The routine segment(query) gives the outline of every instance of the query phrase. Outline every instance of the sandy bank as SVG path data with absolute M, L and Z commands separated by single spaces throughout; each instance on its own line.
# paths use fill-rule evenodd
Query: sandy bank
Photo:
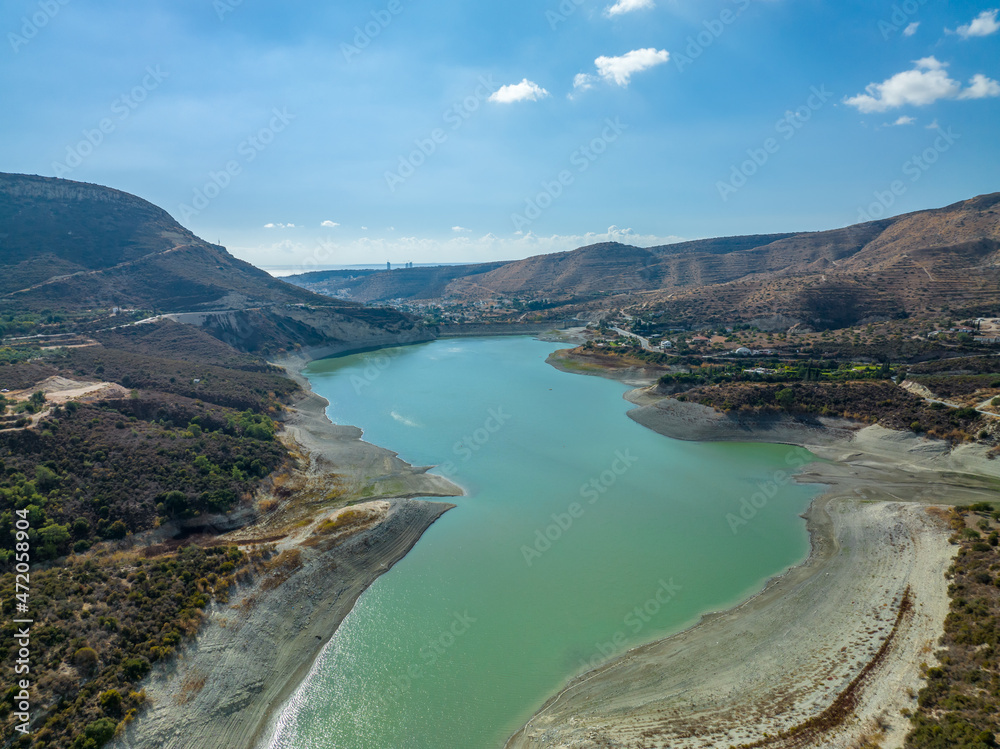
M 653 395 L 649 389 L 639 389 L 626 394 L 626 398 L 638 407 L 629 411 L 628 416 L 644 426 L 672 438 L 693 441 L 736 441 L 820 445 L 831 445 L 852 437 L 864 424 L 843 418 L 813 417 L 798 418 L 786 415 L 724 414 L 701 404 Z
M 300 373 L 309 362 L 303 358 L 277 361 L 302 388 L 303 394 L 283 418 L 284 433 L 296 445 L 296 449 L 308 465 L 304 470 L 314 483 L 328 479 L 330 492 L 345 495 L 351 499 L 377 497 L 435 497 L 462 496 L 462 490 L 444 477 L 427 473 L 431 466 L 414 467 L 399 458 L 396 452 L 362 441 L 362 430 L 354 426 L 333 424 L 326 415 L 327 400 L 312 392 L 309 381 Z
M 909 476 L 917 477 L 917 481 L 908 482 L 910 492 L 918 491 L 917 496 L 887 498 L 955 503 L 968 501 L 965 490 L 973 486 L 995 492 L 1000 486 L 1000 460 L 989 460 L 986 447 L 976 444 L 964 444 L 954 448 L 945 440 L 929 439 L 911 432 L 902 432 L 843 418 L 796 416 L 785 414 L 745 415 L 737 413 L 724 414 L 704 405 L 658 396 L 650 387 L 631 391 L 624 397 L 637 406 L 626 414 L 642 425 L 668 437 L 691 441 L 725 441 L 779 443 L 803 446 L 822 458 L 839 463 L 849 469 L 836 474 L 841 477 L 857 475 L 858 471 L 882 468 L 885 474 L 869 473 L 867 480 L 873 484 L 894 483 L 889 471 L 894 471 L 905 480 Z M 990 498 L 979 493 L 981 500 Z
M 151 705 L 113 746 L 235 749 L 255 746 L 271 716 L 288 699 L 363 590 L 411 549 L 425 530 L 451 505 L 409 500 L 389 501 L 380 522 L 363 532 L 352 535 L 327 551 L 303 548 L 302 566 L 277 587 L 268 590 L 259 583 L 240 590 L 228 604 L 213 606 L 205 630 L 165 669 L 157 671 L 144 685 Z
M 618 357 L 573 353 L 574 349 L 562 349 L 551 353 L 545 362 L 563 372 L 604 377 L 618 381 L 636 388 L 642 388 L 653 384 L 661 375 L 674 369 L 670 367 L 663 367 L 625 363 Z
M 921 684 L 919 663 L 934 663 L 933 651 L 949 606 L 945 573 L 956 549 L 947 542 L 949 532 L 934 505 L 995 500 L 1000 467 L 975 445 L 949 450 L 946 443 L 839 419 L 738 419 L 698 405 L 662 399 L 648 389 L 632 391 L 627 397 L 639 407 L 628 413 L 634 420 L 668 436 L 691 440 L 780 442 L 806 446 L 824 460 L 808 465 L 796 479 L 828 486 L 828 491 L 813 503 L 806 516 L 813 549 L 807 561 L 771 583 L 759 594 L 730 611 L 706 617 L 690 630 L 636 649 L 594 671 L 582 675 L 547 702 L 507 744 L 508 749 L 543 747 L 727 747 L 771 738 L 767 747 L 847 747 L 884 729 L 885 746 L 900 746 L 910 726 L 899 710 L 912 707 Z M 903 617 L 883 657 L 858 686 L 850 716 L 836 728 L 816 735 L 799 734 L 794 741 L 775 739 L 776 735 L 823 713 L 865 668 L 890 634 L 905 590 L 910 589 L 915 608 Z
M 200 635 L 165 667 L 156 668 L 144 684 L 150 706 L 110 745 L 119 749 L 157 748 L 248 749 L 260 743 L 274 714 L 286 702 L 363 591 L 407 553 L 431 524 L 454 505 L 410 499 L 423 496 L 460 496 L 463 491 L 445 479 L 403 462 L 394 452 L 363 442 L 359 428 L 331 424 L 325 413 L 327 401 L 311 392 L 300 371 L 307 359 L 286 362 L 289 373 L 303 385 L 306 393 L 284 414 L 282 437 L 301 464 L 283 483 L 292 495 L 255 523 L 221 537 L 238 544 L 252 544 L 257 538 L 277 539 L 278 551 L 298 551 L 302 566 L 285 572 L 280 583 L 266 576 L 234 591 L 228 604 L 212 606 Z M 314 535 L 320 523 L 361 498 L 369 501 L 354 505 L 367 520 L 331 537 Z
M 686 632 L 637 649 L 574 682 L 545 705 L 507 747 L 726 747 L 760 739 L 790 729 L 826 709 L 870 660 L 890 632 L 903 591 L 909 586 L 916 608 L 897 633 L 888 657 L 863 686 L 861 709 L 839 734 L 827 734 L 816 745 L 846 747 L 878 718 L 889 724 L 897 735 L 906 734 L 900 708 L 914 705 L 907 689 L 919 689 L 919 662 L 928 660 L 948 607 L 945 573 L 953 553 L 945 525 L 917 504 L 871 503 L 844 496 L 830 496 L 813 504 L 808 517 L 815 545 L 811 558 L 743 605 L 708 619 Z

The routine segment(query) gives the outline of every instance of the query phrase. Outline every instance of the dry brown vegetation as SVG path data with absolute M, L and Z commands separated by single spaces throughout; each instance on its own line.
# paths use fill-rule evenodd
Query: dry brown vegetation
M 940 665 L 926 669 L 927 684 L 919 693 L 917 710 L 911 718 L 914 728 L 906 741 L 906 749 L 990 749 L 997 746 L 996 737 L 1000 730 L 1000 669 L 997 664 L 997 655 L 1000 648 L 1000 556 L 998 552 L 999 515 L 989 503 L 955 508 L 950 519 L 954 531 L 953 542 L 962 546 L 949 573 L 950 579 L 951 610 L 946 620 L 938 658 Z
M 153 528 L 159 521 L 230 510 L 253 491 L 258 482 L 287 460 L 287 452 L 263 423 L 268 417 L 220 408 L 160 394 L 144 393 L 138 398 L 93 405 L 67 404 L 42 421 L 38 429 L 14 432 L 0 432 L 0 558 L 5 563 L 12 547 L 13 510 L 27 510 L 32 528 L 39 534 L 35 541 L 34 561 L 49 559 L 74 551 L 81 553 L 97 542 Z
M 610 242 L 501 264 L 485 264 L 434 274 L 419 269 L 372 273 L 345 284 L 358 300 L 431 300 L 445 304 L 474 304 L 503 298 L 529 300 L 548 319 L 562 319 L 581 312 L 618 308 L 644 318 L 659 316 L 685 326 L 784 319 L 784 329 L 801 322 L 817 330 L 832 330 L 876 320 L 905 320 L 949 312 L 961 317 L 993 314 L 1000 306 L 1000 267 L 996 264 L 1000 242 L 1000 193 L 973 198 L 950 206 L 824 232 L 718 238 L 645 248 Z M 303 284 L 324 283 L 318 274 L 311 274 Z M 511 312 L 511 319 L 521 318 L 520 308 Z
M 265 565 L 264 570 L 266 576 L 262 584 L 263 590 L 270 590 L 279 586 L 287 580 L 294 572 L 302 567 L 302 553 L 300 549 L 295 548 L 284 550 Z
M 71 557 L 59 566 L 31 570 L 32 655 L 33 707 L 37 722 L 31 735 L 17 738 L 11 715 L 13 687 L 6 690 L 0 709 L 5 745 L 36 749 L 92 749 L 103 744 L 121 722 L 133 719 L 145 699 L 135 688 L 157 662 L 170 658 L 178 647 L 197 633 L 204 619 L 204 608 L 213 600 L 225 602 L 235 582 L 266 571 L 268 549 L 252 549 L 248 554 L 233 546 L 202 547 L 191 545 L 151 559 L 138 554 L 102 553 L 83 558 Z M 0 679 L 6 684 L 14 684 L 14 659 L 7 653 L 13 645 L 14 624 L 3 625 L 0 652 Z M 9 602 L 14 596 L 14 574 L 8 573 L 0 577 L 0 595 Z
M 841 725 L 853 714 L 858 704 L 860 694 L 869 677 L 887 657 L 901 624 L 913 613 L 913 601 L 909 587 L 904 592 L 900 600 L 895 621 L 888 635 L 874 656 L 865 665 L 844 691 L 837 695 L 832 704 L 818 715 L 786 731 L 753 743 L 739 745 L 737 749 L 762 749 L 766 747 L 777 749 L 802 749 L 823 743 L 823 735 Z

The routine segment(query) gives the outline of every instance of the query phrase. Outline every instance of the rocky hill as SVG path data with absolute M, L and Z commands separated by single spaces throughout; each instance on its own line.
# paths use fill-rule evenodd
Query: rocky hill
M 430 335 L 411 317 L 392 310 L 379 310 L 317 294 L 277 279 L 228 253 L 225 248 L 204 241 L 177 223 L 166 211 L 138 197 L 103 186 L 28 175 L 0 174 L 0 310 L 11 318 L 35 312 L 64 313 L 91 321 L 88 330 L 120 324 L 102 319 L 114 307 L 161 313 L 171 317 L 193 315 L 204 329 L 238 350 L 265 354 L 295 346 L 335 345 L 344 348 L 370 345 L 371 341 L 413 340 Z M 58 323 L 51 329 L 34 328 L 39 333 L 64 332 Z
M 824 232 L 730 237 L 643 248 L 616 243 L 597 244 L 570 251 L 497 264 L 460 266 L 435 275 L 424 269 L 373 272 L 340 287 L 347 298 L 374 301 L 390 299 L 468 301 L 514 297 L 562 301 L 565 306 L 551 308 L 554 316 L 615 306 L 644 315 L 665 315 L 680 321 L 745 320 L 774 317 L 824 328 L 850 325 L 866 319 L 933 314 L 945 310 L 961 314 L 996 314 L 1000 301 L 1000 192 L 944 207 Z M 286 279 L 311 288 L 322 274 Z
M 839 328 L 867 320 L 900 317 L 923 317 L 944 313 L 960 317 L 997 314 L 1000 309 L 1000 192 L 963 201 L 940 209 L 917 212 L 837 231 L 792 237 L 752 251 L 770 258 L 773 267 L 770 272 L 747 276 L 706 287 L 677 288 L 643 301 L 644 308 L 702 315 L 702 319 L 737 317 L 756 319 L 782 315 L 819 328 Z
M 81 309 L 103 306 L 137 307 L 173 311 L 220 306 L 228 309 L 256 303 L 274 304 L 319 301 L 316 297 L 295 286 L 273 279 L 269 274 L 231 256 L 224 248 L 206 242 L 175 222 L 167 212 L 138 197 L 103 186 L 28 175 L 0 174 L 0 306 L 24 310 L 44 308 Z
M 387 272 L 368 270 L 350 270 L 316 271 L 294 276 L 294 283 L 316 292 L 334 296 L 346 294 L 353 300 L 361 302 L 384 301 L 400 298 L 437 298 L 447 296 L 450 283 L 469 275 L 478 275 L 507 264 L 503 262 L 494 263 L 422 267 L 395 270 Z

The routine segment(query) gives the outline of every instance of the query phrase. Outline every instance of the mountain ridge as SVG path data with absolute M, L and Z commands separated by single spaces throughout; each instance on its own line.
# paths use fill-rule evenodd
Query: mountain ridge
M 614 297 L 616 305 L 637 315 L 664 315 L 680 320 L 748 320 L 770 316 L 785 317 L 819 327 L 897 316 L 924 315 L 946 308 L 986 314 L 1000 308 L 1000 193 L 992 193 L 934 208 L 825 231 L 721 237 L 643 248 L 611 241 L 569 251 L 499 263 L 463 266 L 447 283 L 421 286 L 408 269 L 375 272 L 341 286 L 341 297 L 370 303 L 394 300 L 475 304 L 513 298 L 544 300 L 552 315 L 563 317 L 569 312 L 596 314 L 609 305 L 608 297 Z M 285 279 L 310 289 L 323 284 L 321 272 Z
M 175 221 L 165 210 L 139 197 L 105 186 L 45 177 L 0 173 L 0 301 L 30 309 L 58 302 L 60 306 L 77 308 L 92 305 L 137 306 L 174 310 L 218 304 L 228 307 L 254 301 L 270 303 L 318 301 L 314 296 L 230 255 L 223 247 L 206 242 Z

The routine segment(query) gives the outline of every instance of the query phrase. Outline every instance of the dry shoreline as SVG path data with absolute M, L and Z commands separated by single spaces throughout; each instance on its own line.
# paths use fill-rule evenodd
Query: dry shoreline
M 639 406 L 627 415 L 651 429 L 678 439 L 775 442 L 807 447 L 822 460 L 804 467 L 795 480 L 828 487 L 804 515 L 812 543 L 808 560 L 767 583 L 761 591 L 731 610 L 706 615 L 689 630 L 635 649 L 575 679 L 553 697 L 506 744 L 507 749 L 618 747 L 726 747 L 763 740 L 773 747 L 852 747 L 865 737 L 879 737 L 887 747 L 901 746 L 910 726 L 899 710 L 915 706 L 913 696 L 921 685 L 920 662 L 935 663 L 934 649 L 950 604 L 945 573 L 956 550 L 935 506 L 995 499 L 1000 467 L 985 457 L 985 451 L 969 446 L 951 451 L 942 443 L 843 420 L 810 421 L 789 418 L 739 422 L 701 406 L 663 400 L 651 387 L 628 392 L 625 398 Z M 848 687 L 886 640 L 905 589 L 913 594 L 916 607 L 902 619 L 883 660 L 862 680 L 852 714 L 836 728 L 818 735 L 778 741 L 775 736 L 821 713 Z M 621 380 L 620 371 L 606 375 Z
M 302 566 L 288 570 L 280 584 L 266 584 L 266 576 L 236 590 L 227 604 L 212 605 L 201 633 L 168 666 L 156 668 L 144 684 L 149 706 L 109 746 L 119 749 L 188 749 L 248 749 L 261 743 L 281 710 L 361 594 L 378 578 L 408 553 L 427 529 L 454 505 L 412 498 L 462 496 L 462 490 L 446 479 L 405 463 L 393 452 L 362 441 L 358 428 L 333 424 L 326 415 L 327 401 L 314 393 L 300 371 L 310 359 L 303 357 L 279 362 L 303 388 L 303 396 L 284 414 L 282 438 L 301 462 L 285 484 L 292 495 L 277 511 L 263 516 L 258 522 L 220 537 L 235 543 L 249 543 L 258 538 L 278 538 L 276 550 L 298 552 Z M 332 536 L 316 534 L 317 526 L 349 503 L 365 519 Z
M 550 354 L 545 362 L 562 372 L 602 377 L 615 380 L 637 388 L 651 385 L 659 376 L 675 368 L 644 364 L 621 366 L 618 360 L 605 356 L 593 355 L 571 354 L 574 349 L 560 349 Z M 582 336 L 576 335 L 572 342 L 578 342 L 584 340 Z
M 577 680 L 550 701 L 508 742 L 507 747 L 727 747 L 756 741 L 786 731 L 823 711 L 846 688 L 886 639 L 904 589 L 916 589 L 917 612 L 894 642 L 890 657 L 864 689 L 858 719 L 845 724 L 840 732 L 800 746 L 849 747 L 880 720 L 900 744 L 907 727 L 898 710 L 914 705 L 906 690 L 919 687 L 919 660 L 933 661 L 930 651 L 948 606 L 944 575 L 954 550 L 947 543 L 948 530 L 917 506 L 895 503 L 859 505 L 857 500 L 829 497 L 814 503 L 809 514 L 814 546 L 809 559 L 733 610 L 708 616 L 690 630 L 639 648 Z M 874 543 L 890 549 L 873 557 L 861 545 Z M 867 575 L 874 560 L 879 576 Z
M 874 427 L 860 431 L 850 425 L 720 425 L 697 413 L 663 415 L 654 410 L 658 399 L 647 391 L 633 390 L 627 397 L 641 406 L 628 415 L 658 431 L 699 425 L 701 438 L 804 444 L 826 461 L 808 466 L 796 480 L 828 485 L 829 491 L 813 503 L 806 515 L 813 548 L 807 562 L 770 581 L 760 593 L 731 610 L 709 615 L 687 632 L 641 647 L 569 684 L 584 697 L 559 693 L 508 743 L 509 747 L 729 746 L 781 729 L 810 714 L 808 707 L 777 714 L 767 706 L 805 700 L 816 713 L 861 666 L 863 660 L 841 658 L 832 641 L 809 640 L 813 648 L 792 663 L 783 643 L 834 630 L 836 647 L 872 649 L 886 620 L 905 583 L 917 589 L 917 612 L 868 686 L 858 721 L 828 746 L 846 746 L 876 719 L 894 717 L 890 734 L 894 741 L 906 727 L 898 709 L 911 703 L 906 691 L 919 683 L 915 662 L 934 662 L 930 651 L 948 606 L 943 574 L 952 552 L 941 524 L 911 500 L 929 503 L 977 501 L 994 496 L 998 484 L 979 475 L 994 465 L 967 451 L 957 456 Z M 142 747 L 260 747 L 280 712 L 363 590 L 411 549 L 425 530 L 452 505 L 405 498 L 457 496 L 462 490 L 423 468 L 410 466 L 390 451 L 362 442 L 360 429 L 332 424 L 325 415 L 326 401 L 313 393 L 300 371 L 310 360 L 302 356 L 281 362 L 306 393 L 287 414 L 284 432 L 306 465 L 289 512 L 228 535 L 234 542 L 286 532 L 278 549 L 301 548 L 304 565 L 279 586 L 265 592 L 258 584 L 239 591 L 227 606 L 215 606 L 202 633 L 167 670 L 156 670 L 145 686 L 152 706 L 111 745 L 123 749 Z M 373 520 L 328 551 L 301 545 L 320 521 L 351 498 L 373 499 L 363 505 Z M 671 709 L 670 723 L 700 731 L 712 728 L 720 743 L 680 735 L 661 745 L 657 734 Z M 656 702 L 664 692 L 663 678 L 648 682 L 649 673 L 661 673 L 665 658 L 682 677 L 674 704 Z M 816 603 L 844 596 L 872 604 L 846 621 Z M 873 565 L 890 584 L 855 590 L 836 586 L 862 580 Z M 822 679 L 810 661 L 820 650 L 827 654 Z M 711 701 L 716 693 L 740 708 L 727 711 Z M 893 553 L 877 556 L 865 554 L 888 544 Z M 790 688 L 788 674 L 794 668 L 803 674 Z M 743 687 L 740 694 L 725 692 L 730 681 Z M 816 613 L 811 625 L 801 623 L 811 607 Z M 826 686 L 810 693 L 805 682 Z M 893 698 L 892 716 L 882 715 Z M 688 670 L 675 668 L 687 657 Z

